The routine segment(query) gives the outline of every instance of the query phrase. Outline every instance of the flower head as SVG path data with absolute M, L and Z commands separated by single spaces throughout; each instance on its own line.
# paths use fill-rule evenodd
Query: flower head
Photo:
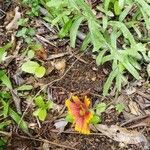
M 91 111 L 89 109 L 90 103 L 90 99 L 89 99 L 85 96 L 83 101 L 82 101 L 76 96 L 72 96 L 71 98 L 66 100 L 66 106 L 68 109 L 69 114 L 73 117 L 75 128 L 75 130 L 83 134 L 89 134 L 90 132 L 89 123 L 90 125 L 90 120 L 92 119 L 93 115 Z

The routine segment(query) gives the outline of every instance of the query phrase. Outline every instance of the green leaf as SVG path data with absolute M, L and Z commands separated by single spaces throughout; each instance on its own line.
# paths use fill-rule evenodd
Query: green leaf
M 102 102 L 103 103 L 100 103 L 96 105 L 96 114 L 102 114 L 100 113 L 105 112 L 107 105 L 106 104 Z
M 5 148 L 4 147 L 6 143 L 3 139 L 2 140 L 0 136 L 0 150 L 4 150 Z
M 120 9 L 123 9 L 125 2 L 125 0 L 118 0 L 118 2 Z
M 119 6 L 119 2 L 117 1 L 115 1 L 114 6 L 114 11 L 116 15 L 119 15 L 121 12 L 121 7 Z
M 6 102 L 2 100 L 3 108 L 3 109 L 2 113 L 4 117 L 5 119 L 8 115 L 9 111 L 9 102 Z
M 90 19 L 89 21 L 88 19 L 88 26 L 90 31 L 91 39 L 92 43 L 94 47 L 94 51 L 98 51 L 102 46 L 103 44 L 104 46 L 105 40 L 99 29 L 98 25 L 94 20 Z
M 83 42 L 81 47 L 81 51 L 85 51 L 88 46 L 89 45 L 91 41 L 90 37 L 90 33 L 88 33 L 85 38 Z
M 4 85 L 5 85 L 10 89 L 12 89 L 12 85 L 10 80 L 8 76 L 7 78 L 7 76 L 3 70 L 0 70 L 0 79 Z
M 9 49 L 10 47 L 11 49 L 12 44 L 10 43 L 6 44 L 5 46 L 1 47 L 0 48 L 0 64 L 3 59 L 5 54 L 5 51 Z
M 9 119 L 8 121 L 4 121 L 0 123 L 0 130 L 1 130 L 11 124 L 11 121 Z
M 72 115 L 68 113 L 65 119 L 67 122 L 73 123 L 74 120 Z
M 63 2 L 64 1 L 60 0 L 55 1 L 57 0 L 53 0 L 49 1 L 45 4 L 49 7 L 54 7 L 58 9 L 63 3 Z
M 46 108 L 47 110 L 52 109 L 54 104 L 52 100 L 48 100 L 45 105 L 46 105 Z
M 14 120 L 25 133 L 29 133 L 28 128 L 28 126 L 26 122 L 22 120 L 20 116 L 13 110 L 10 108 L 9 109 L 9 113 L 10 117 Z
M 35 73 L 36 77 L 41 78 L 45 75 L 46 71 L 45 67 L 41 66 L 35 69 Z
M 122 75 L 123 74 L 119 73 L 118 74 L 116 77 L 116 88 L 119 90 L 117 91 L 121 91 L 122 79 Z
M 70 30 L 70 43 L 71 47 L 75 48 L 76 39 L 77 35 L 78 29 L 81 23 L 84 19 L 84 17 L 82 16 L 78 16 L 74 22 L 73 23 Z
M 47 113 L 46 109 L 41 109 L 40 107 L 39 111 L 38 116 L 41 121 L 44 121 L 46 119 Z
M 138 80 L 142 77 L 139 76 L 139 74 L 132 64 L 129 62 L 127 57 L 124 57 L 124 61 L 123 59 L 122 63 L 127 70 Z
M 25 26 L 27 23 L 29 19 L 30 18 L 22 18 L 17 21 L 17 25 L 21 26 Z
M 108 91 L 111 86 L 112 82 L 117 75 L 118 73 L 118 69 L 113 70 L 111 73 L 110 73 L 108 78 L 107 79 L 107 80 L 104 85 L 103 90 L 103 95 L 107 95 L 108 93 Z
M 22 28 L 22 29 L 18 31 L 16 35 L 17 37 L 21 37 L 26 38 L 26 36 L 28 29 L 25 27 Z
M 115 107 L 116 111 L 120 112 L 119 113 L 123 112 L 124 108 L 125 110 L 124 104 L 120 103 L 118 103 Z
M 72 19 L 71 19 L 66 23 L 65 24 L 61 30 L 60 30 L 59 34 L 60 38 L 62 38 L 68 35 L 68 33 L 72 25 Z
M 133 5 L 134 4 L 132 4 L 128 6 L 120 13 L 119 17 L 119 21 L 122 22 L 126 17 L 130 11 Z
M 103 16 L 102 20 L 103 26 L 104 31 L 105 31 L 108 25 L 108 17 L 107 16 Z
M 112 0 L 104 0 L 104 8 L 107 12 L 108 11 L 109 5 L 111 1 Z
M 17 88 L 18 91 L 28 91 L 33 89 L 33 86 L 31 85 L 27 85 L 25 84 Z
M 32 61 L 28 61 L 24 63 L 21 68 L 22 70 L 23 71 L 29 73 L 34 74 L 36 69 L 39 68 L 40 65 L 36 62 Z
M 95 125 L 101 122 L 101 117 L 97 116 L 99 115 L 94 115 L 90 121 L 90 123 Z
M 35 51 L 31 50 L 29 50 L 27 54 L 28 56 L 28 58 L 32 59 L 34 57 L 35 53 Z
M 120 29 L 122 32 L 125 38 L 129 40 L 131 45 L 131 46 L 135 46 L 136 44 L 135 40 L 133 36 L 129 30 L 124 23 L 122 23 L 118 21 L 109 21 L 109 24 L 112 26 L 114 26 Z
M 40 108 L 45 108 L 45 103 L 42 96 L 39 96 L 35 98 L 35 104 Z
M 102 64 L 102 59 L 107 50 L 105 49 L 101 51 L 100 52 L 96 58 L 96 64 L 98 65 Z

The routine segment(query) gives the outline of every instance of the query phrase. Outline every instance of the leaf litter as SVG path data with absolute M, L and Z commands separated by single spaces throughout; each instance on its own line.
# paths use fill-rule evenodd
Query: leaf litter
M 48 88 L 51 92 L 49 97 L 54 101 L 55 105 L 54 109 L 50 115 L 48 121 L 40 124 L 41 128 L 39 129 L 37 125 L 36 119 L 31 117 L 32 113 L 31 114 L 32 105 L 27 112 L 25 119 L 29 124 L 34 133 L 37 137 L 42 138 L 56 142 L 54 145 L 43 140 L 37 142 L 33 139 L 25 140 L 21 142 L 21 139 L 17 139 L 17 135 L 11 135 L 15 138 L 11 141 L 13 148 L 23 148 L 22 145 L 30 145 L 32 149 L 36 147 L 40 147 L 38 143 L 43 144 L 43 148 L 47 149 L 53 145 L 52 149 L 56 149 L 57 145 L 59 148 L 59 142 L 63 145 L 69 145 L 69 147 L 76 147 L 79 149 L 90 148 L 96 149 L 100 145 L 102 149 L 113 149 L 112 145 L 117 149 L 119 144 L 114 141 L 126 144 L 137 145 L 137 147 L 143 146 L 142 148 L 148 149 L 149 143 L 148 139 L 149 133 L 145 137 L 145 133 L 143 134 L 141 129 L 138 128 L 138 126 L 147 127 L 148 131 L 150 126 L 149 117 L 145 117 L 150 114 L 149 106 L 146 101 L 149 101 L 150 93 L 147 92 L 144 84 L 146 81 L 139 84 L 131 85 L 124 91 L 122 91 L 121 96 L 123 96 L 119 102 L 122 102 L 125 106 L 125 112 L 118 114 L 114 113 L 114 107 L 112 104 L 108 113 L 102 113 L 103 121 L 102 119 L 102 124 L 96 126 L 97 130 L 101 132 L 103 135 L 112 139 L 112 143 L 106 138 L 102 138 L 98 135 L 97 137 L 91 135 L 87 137 L 81 136 L 76 136 L 76 133 L 71 133 L 70 131 L 70 127 L 63 118 L 65 114 L 65 110 L 63 109 L 64 101 L 70 94 L 74 93 L 81 94 L 81 95 L 85 93 L 91 96 L 93 100 L 93 104 L 97 101 L 101 101 L 97 95 L 101 95 L 101 91 L 103 82 L 106 75 L 110 70 L 109 65 L 105 65 L 101 67 L 96 66 L 90 52 L 86 52 L 83 58 L 79 57 L 79 52 L 76 48 L 71 50 L 76 54 L 74 55 L 67 51 L 66 42 L 68 41 L 62 42 L 62 46 L 58 46 L 60 42 L 58 38 L 50 40 L 49 34 L 56 34 L 56 29 L 48 25 L 42 18 L 42 24 L 46 26 L 47 30 L 43 36 L 43 34 L 36 34 L 35 36 L 42 45 L 43 43 L 43 48 L 46 53 L 41 56 L 41 54 L 37 53 L 38 60 L 43 64 L 48 67 L 49 71 L 47 71 L 46 75 L 43 79 L 38 79 L 34 77 L 29 77 L 29 75 L 20 73 L 19 69 L 15 70 L 22 63 L 22 59 L 19 63 L 20 58 L 20 54 L 25 47 L 25 43 L 21 42 L 21 40 L 17 38 L 16 48 L 14 45 L 14 53 L 17 49 L 17 55 L 10 60 L 9 60 L 6 66 L 10 66 L 10 68 L 13 68 L 14 81 L 16 82 L 15 86 L 22 85 L 25 83 L 33 84 L 34 93 L 36 93 L 41 86 L 51 82 L 60 78 L 65 73 L 64 79 L 57 82 L 53 85 L 48 86 Z M 29 96 L 33 94 L 29 91 L 26 91 L 19 97 L 17 92 L 13 88 L 12 96 L 16 109 L 20 114 L 25 109 L 28 102 L 24 100 L 25 94 Z M 12 12 L 10 19 L 7 20 L 7 24 L 6 29 L 9 31 L 17 31 L 18 29 L 17 21 L 21 18 L 22 11 L 18 7 L 14 7 L 15 11 L 14 16 Z M 66 71 L 71 64 L 75 62 L 76 58 L 78 60 L 68 73 L 69 74 L 65 74 Z M 111 96 L 103 99 L 105 103 L 109 104 L 110 99 L 116 99 L 110 95 Z M 79 39 L 82 40 L 86 37 L 81 31 L 78 35 Z M 99 2 L 91 0 L 87 3 L 96 5 Z M 50 131 L 55 128 L 60 134 L 55 134 Z M 109 121 L 111 120 L 110 126 L 104 125 L 103 124 L 107 123 L 107 116 Z M 131 129 L 136 127 L 139 131 L 135 131 Z M 16 67 L 13 67 L 14 60 L 15 58 Z M 49 120 L 53 120 L 53 118 L 57 118 L 53 123 Z M 16 145 L 16 141 L 20 141 L 21 144 Z M 142 100 L 138 101 L 140 98 L 136 95 L 140 95 Z M 39 9 L 45 13 L 46 13 L 44 9 Z M 8 73 L 12 72 L 7 68 Z M 10 53 L 8 50 L 8 55 L 10 58 Z M 111 115 L 115 116 L 115 118 L 111 118 Z M 129 131 L 125 128 L 130 128 L 131 130 Z M 69 135 L 64 132 L 69 131 Z M 106 74 L 105 73 L 103 70 L 107 70 Z M 98 69 L 92 69 L 94 65 L 94 67 Z M 40 25 L 41 28 L 46 29 Z M 91 94 L 94 92 L 95 96 Z M 118 126 L 113 124 L 119 124 Z M 15 124 L 13 128 L 15 130 Z M 134 149 L 131 145 L 131 149 Z M 3 40 L 2 44 L 5 42 Z M 15 40 L 12 42 L 15 43 Z M 45 35 L 46 33 L 49 35 Z M 85 145 L 82 143 L 86 143 Z

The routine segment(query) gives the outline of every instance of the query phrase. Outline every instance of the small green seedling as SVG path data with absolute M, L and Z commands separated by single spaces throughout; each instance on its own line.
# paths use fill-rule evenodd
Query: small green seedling
M 35 30 L 32 28 L 23 27 L 23 28 L 18 31 L 16 35 L 18 37 L 24 37 L 22 38 L 26 41 L 25 42 L 29 44 L 33 42 L 33 37 L 35 34 Z
M 33 74 L 38 78 L 42 78 L 45 74 L 46 70 L 45 67 L 41 66 L 36 62 L 32 61 L 28 61 L 24 63 L 21 68 L 22 70 L 23 71 L 27 73 Z
M 118 114 L 119 113 L 123 112 L 125 108 L 124 104 L 120 103 L 119 103 L 117 104 L 116 104 L 115 108 L 117 112 L 118 110 Z
M 23 18 L 19 19 L 17 23 L 19 26 L 23 26 L 27 25 L 29 19 L 27 18 Z
M 53 108 L 53 102 L 50 100 L 49 99 L 46 103 L 42 96 L 37 96 L 39 97 L 36 97 L 34 101 L 36 106 L 36 109 L 33 113 L 33 115 L 39 118 L 39 120 L 44 121 L 46 119 L 47 113 L 48 110 Z
M 107 105 L 104 103 L 100 103 L 96 105 L 96 114 L 102 114 L 100 113 L 105 112 Z

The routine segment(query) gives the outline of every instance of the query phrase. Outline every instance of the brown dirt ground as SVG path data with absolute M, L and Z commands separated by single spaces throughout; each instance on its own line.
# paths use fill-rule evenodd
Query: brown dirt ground
M 51 114 L 51 112 L 49 112 L 48 118 L 46 122 L 41 123 L 41 129 L 36 126 L 34 130 L 31 130 L 32 137 L 23 133 L 20 131 L 16 130 L 16 125 L 13 125 L 9 128 L 7 130 L 12 132 L 12 135 L 8 142 L 6 149 L 9 150 L 29 150 L 44 149 L 44 146 L 48 146 L 46 144 L 44 145 L 43 139 L 47 140 L 52 142 L 48 144 L 50 150 L 68 150 L 72 148 L 79 150 L 142 150 L 142 147 L 139 145 L 125 145 L 122 149 L 118 142 L 116 142 L 99 133 L 94 133 L 90 135 L 82 135 L 75 133 L 70 130 L 71 126 L 72 125 L 68 125 L 65 129 L 64 133 L 58 133 L 54 126 L 54 121 L 53 116 L 57 117 L 58 113 Z M 68 73 L 60 80 L 49 86 L 49 90 L 53 99 L 56 104 L 60 105 L 64 105 L 65 99 L 69 97 L 71 93 L 83 96 L 88 95 L 92 100 L 92 104 L 95 104 L 95 102 L 101 102 L 101 100 L 107 103 L 111 102 L 109 98 L 103 100 L 101 95 L 102 91 L 102 86 L 105 80 L 106 72 L 109 72 L 110 68 L 109 64 L 103 66 L 97 67 L 94 60 L 91 56 L 91 52 L 86 52 L 72 67 Z M 123 114 L 118 114 L 113 108 L 108 114 L 102 114 L 102 123 L 109 125 L 119 124 L 125 120 Z M 61 77 L 63 74 L 55 70 L 54 70 L 42 80 L 38 80 L 38 84 L 43 85 Z M 75 54 L 71 58 L 69 54 L 69 56 L 65 56 L 64 59 L 66 59 L 67 64 L 66 65 L 66 70 L 73 64 L 76 58 L 80 57 L 80 51 L 75 49 L 71 51 Z M 10 37 L 6 35 L 3 29 L 4 27 L 1 28 L 2 31 L 0 35 L 0 45 L 5 44 Z M 31 112 L 32 107 L 28 111 L 24 119 L 30 123 L 36 123 L 36 120 L 31 116 L 32 110 Z M 52 53 L 58 53 L 67 51 L 66 44 L 62 47 L 54 48 L 50 48 L 51 50 L 53 49 Z M 14 72 L 9 71 L 9 67 L 12 71 L 13 66 L 17 67 L 16 61 L 14 61 L 14 64 L 10 64 L 7 69 L 10 74 Z M 28 79 L 28 75 L 23 78 L 28 80 L 26 81 L 31 82 L 34 86 L 37 82 L 37 80 Z M 143 130 L 147 138 L 150 134 L 149 129 L 145 128 Z M 23 111 L 26 107 L 26 104 L 23 101 L 22 106 Z M 41 62 L 45 65 L 48 62 Z M 3 24 L 1 19 L 0 21 L 1 25 Z M 36 90 L 38 91 L 39 87 L 37 86 Z M 33 94 L 37 92 L 33 91 Z

